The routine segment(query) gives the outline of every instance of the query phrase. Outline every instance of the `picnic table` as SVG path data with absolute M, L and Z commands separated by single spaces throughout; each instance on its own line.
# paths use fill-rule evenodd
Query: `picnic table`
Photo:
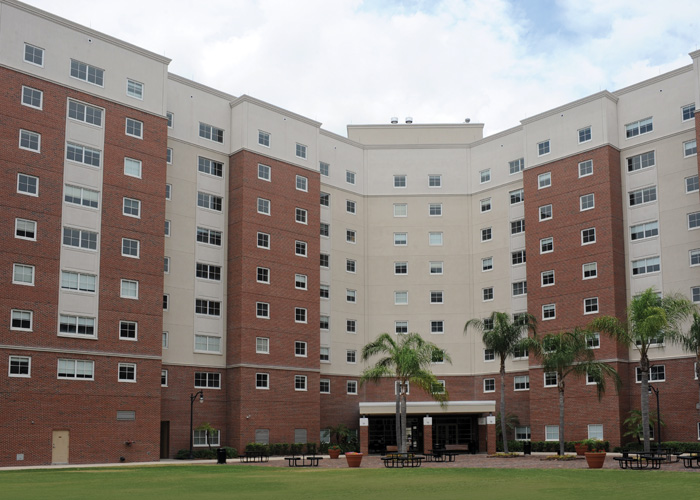
M 320 461 L 324 457 L 314 455 L 310 455 L 306 456 L 304 455 L 298 456 L 294 455 L 290 457 L 284 457 L 284 459 L 288 461 L 288 467 L 318 467 Z
M 426 456 L 418 455 L 411 453 L 393 453 L 380 457 L 386 468 L 410 468 L 421 467 L 422 461 L 426 459 Z
M 461 451 L 453 450 L 438 449 L 434 449 L 426 454 L 426 461 L 431 462 L 444 462 L 446 461 L 451 462 L 455 462 L 456 456 L 462 453 Z
M 613 457 L 618 463 L 621 469 L 647 470 L 656 469 L 660 469 L 661 463 L 665 461 L 665 457 L 661 454 L 649 452 L 650 453 L 645 453 L 629 454 L 628 456 L 618 457 Z
M 692 452 L 690 453 L 683 453 L 678 455 L 679 459 L 683 461 L 684 468 L 700 468 L 700 453 Z
M 261 451 L 247 451 L 239 456 L 241 463 L 250 463 L 259 462 L 261 463 L 269 461 L 269 455 Z

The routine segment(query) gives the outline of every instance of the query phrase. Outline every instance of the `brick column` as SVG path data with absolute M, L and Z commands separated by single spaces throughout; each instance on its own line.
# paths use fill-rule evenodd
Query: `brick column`
M 360 452 L 366 455 L 368 454 L 368 445 L 369 437 L 368 428 L 369 430 L 368 423 L 368 418 L 360 418 L 359 422 L 360 428 L 360 434 L 359 438 L 360 446 Z
M 495 454 L 497 450 L 497 444 L 496 421 L 496 416 L 486 416 L 487 440 L 487 454 Z
M 433 440 L 432 417 L 427 416 L 423 418 L 423 453 L 427 453 L 433 449 Z

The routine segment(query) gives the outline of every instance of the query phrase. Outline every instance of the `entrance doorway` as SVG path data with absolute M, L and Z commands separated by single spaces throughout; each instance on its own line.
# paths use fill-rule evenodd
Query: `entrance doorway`
M 160 459 L 169 458 L 169 441 L 170 421 L 161 421 L 160 434 Z
M 69 430 L 54 430 L 52 436 L 52 464 L 69 464 Z
M 386 453 L 386 446 L 396 446 L 396 423 L 395 416 L 375 416 L 369 418 L 369 438 L 368 449 L 369 453 Z M 416 453 L 423 453 L 423 426 L 422 417 L 411 416 L 407 416 L 407 439 L 409 450 Z

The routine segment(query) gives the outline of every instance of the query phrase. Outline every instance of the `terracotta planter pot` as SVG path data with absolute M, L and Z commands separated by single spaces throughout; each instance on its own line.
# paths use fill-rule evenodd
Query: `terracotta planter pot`
M 362 453 L 352 453 L 350 454 L 346 453 L 346 458 L 348 465 L 348 467 L 360 467 L 363 455 Z
M 585 457 L 588 464 L 589 468 L 602 468 L 605 460 L 606 454 L 605 452 L 586 452 Z
M 580 456 L 584 456 L 588 449 L 586 444 L 580 443 L 574 443 L 575 450 L 577 455 Z
M 328 452 L 330 456 L 331 459 L 338 459 L 341 452 L 341 450 L 339 449 L 329 449 Z

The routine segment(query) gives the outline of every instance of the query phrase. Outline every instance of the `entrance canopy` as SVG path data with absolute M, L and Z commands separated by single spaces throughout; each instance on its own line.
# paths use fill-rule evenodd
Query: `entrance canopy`
M 484 400 L 482 401 L 448 401 L 441 407 L 439 403 L 435 401 L 408 401 L 406 404 L 406 410 L 408 415 L 430 414 L 469 414 L 496 413 L 496 404 L 495 400 Z M 375 415 L 392 415 L 396 413 L 396 401 L 389 402 L 359 402 L 359 413 L 364 416 Z

